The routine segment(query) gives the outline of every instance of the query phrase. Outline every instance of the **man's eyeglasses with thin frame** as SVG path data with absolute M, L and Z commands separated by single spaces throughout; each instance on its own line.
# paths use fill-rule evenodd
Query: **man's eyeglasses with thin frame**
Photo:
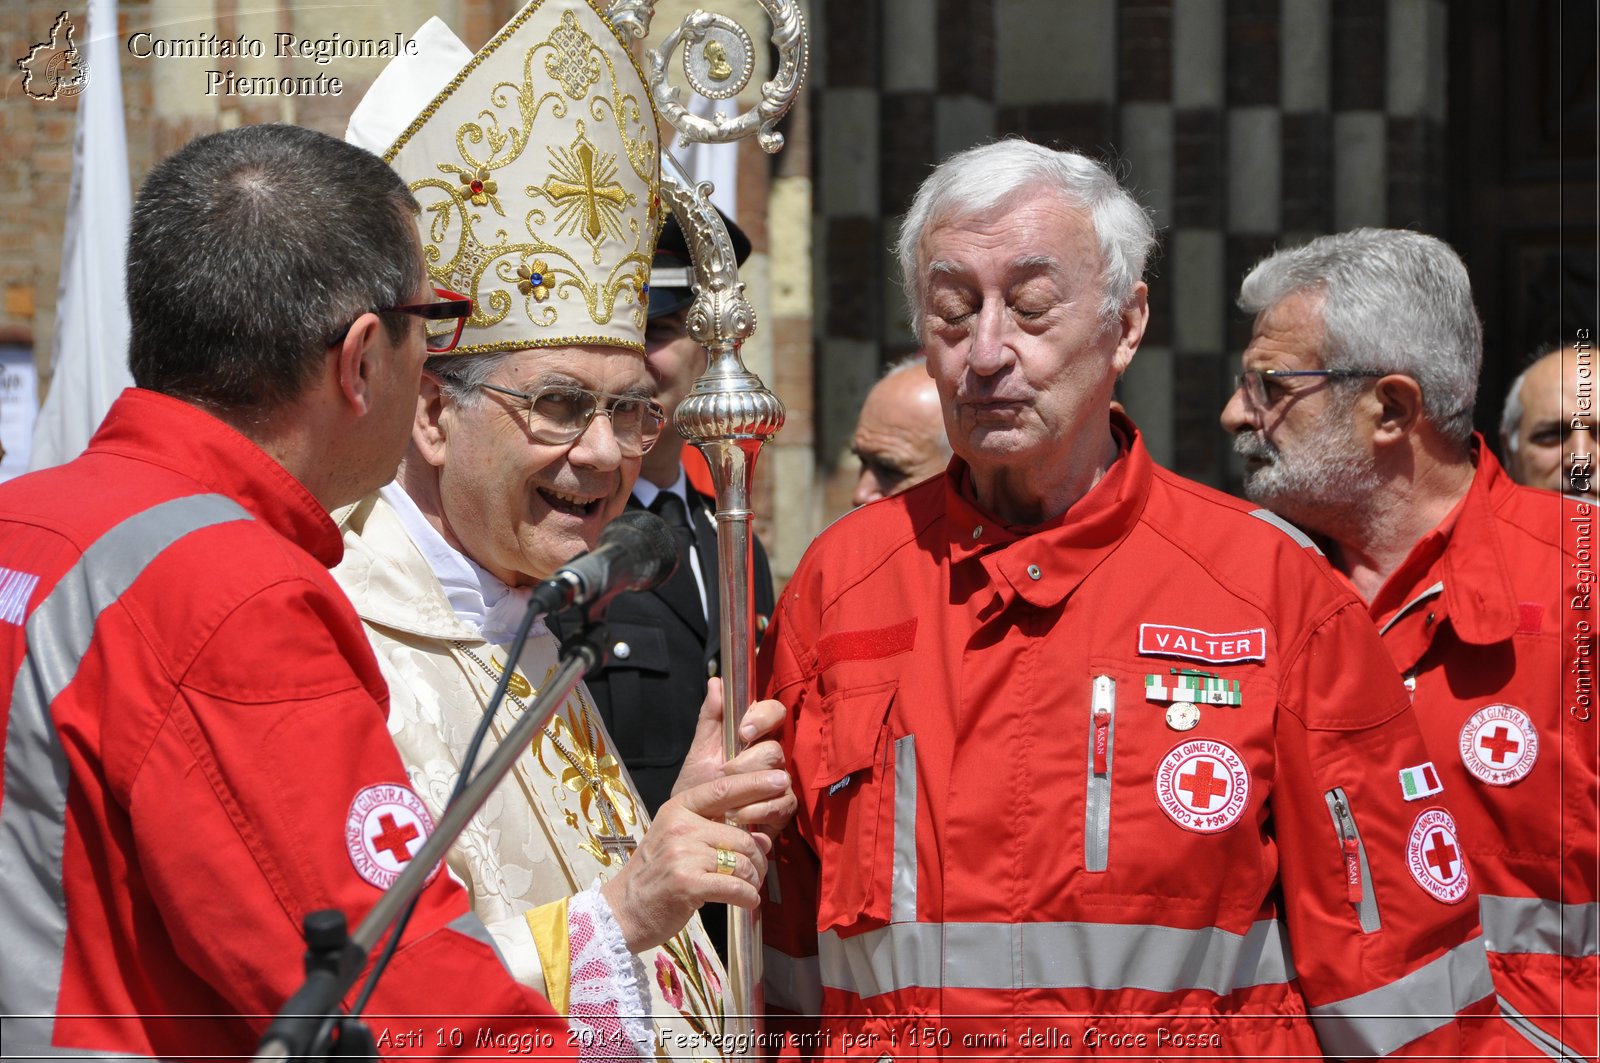
M 624 457 L 636 457 L 648 452 L 659 438 L 667 417 L 665 409 L 653 400 L 639 396 L 619 395 L 591 390 L 572 384 L 550 384 L 530 393 L 482 382 L 481 388 L 522 400 L 522 411 L 529 434 L 536 443 L 557 446 L 571 444 L 585 434 L 596 413 L 610 417 L 612 432 Z
M 457 346 L 466 320 L 473 312 L 473 300 L 469 297 L 445 288 L 436 287 L 432 290 L 440 299 L 428 303 L 406 304 L 372 308 L 371 313 L 394 313 L 418 316 L 425 319 L 426 349 L 430 354 L 448 353 Z M 343 342 L 353 325 L 353 321 L 328 341 L 326 346 L 332 346 Z
M 1335 379 L 1355 379 L 1378 378 L 1389 374 L 1385 372 L 1354 369 L 1277 369 L 1273 370 L 1246 370 L 1234 378 L 1234 391 L 1242 391 L 1253 408 L 1264 409 L 1274 404 L 1277 396 L 1269 397 L 1266 385 L 1270 381 L 1299 377 L 1315 377 Z

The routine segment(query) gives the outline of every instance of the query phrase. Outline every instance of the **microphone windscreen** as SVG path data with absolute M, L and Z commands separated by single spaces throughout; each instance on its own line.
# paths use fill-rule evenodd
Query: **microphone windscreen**
M 625 511 L 610 523 L 602 534 L 602 539 L 614 534 L 621 535 L 628 543 L 629 553 L 645 561 L 636 569 L 638 581 L 632 589 L 651 590 L 666 582 L 674 572 L 677 562 L 676 541 L 669 527 L 663 519 L 648 510 L 632 509 Z

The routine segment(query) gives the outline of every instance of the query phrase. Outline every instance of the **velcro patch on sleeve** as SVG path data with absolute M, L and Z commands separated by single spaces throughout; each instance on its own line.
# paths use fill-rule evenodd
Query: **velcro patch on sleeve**
M 886 628 L 838 632 L 820 639 L 817 652 L 819 671 L 839 662 L 881 659 L 908 651 L 913 647 L 917 621 L 914 617 Z

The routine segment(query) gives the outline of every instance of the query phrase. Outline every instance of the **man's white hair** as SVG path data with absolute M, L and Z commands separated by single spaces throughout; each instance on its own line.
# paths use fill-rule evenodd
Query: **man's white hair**
M 1053 192 L 1070 206 L 1090 214 L 1102 256 L 1100 319 L 1107 323 L 1116 319 L 1143 276 L 1146 261 L 1156 242 L 1155 229 L 1147 213 L 1103 166 L 1076 152 L 1055 150 L 1020 139 L 1008 139 L 960 151 L 940 164 L 922 184 L 902 222 L 896 246 L 911 326 L 920 337 L 922 328 L 923 279 L 920 258 L 921 245 L 926 232 L 951 218 L 984 214 L 1041 187 Z
M 439 378 L 441 390 L 451 401 L 462 407 L 476 407 L 482 400 L 480 388 L 509 360 L 514 352 L 501 351 L 463 356 L 449 354 L 432 356 L 426 360 L 424 368 Z

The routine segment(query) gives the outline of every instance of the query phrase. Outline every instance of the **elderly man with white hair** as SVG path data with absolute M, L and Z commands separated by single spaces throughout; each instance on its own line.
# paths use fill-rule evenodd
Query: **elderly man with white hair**
M 1247 462 L 1246 494 L 1316 536 L 1331 562 L 1361 598 L 1396 667 L 1404 673 L 1432 759 L 1401 776 L 1411 816 L 1424 823 L 1441 793 L 1461 822 L 1452 862 L 1473 878 L 1499 1006 L 1515 1033 L 1513 1052 L 1539 1051 L 1557 1058 L 1594 1058 L 1597 991 L 1597 785 L 1592 697 L 1593 610 L 1580 559 L 1592 549 L 1593 505 L 1518 486 L 1502 470 L 1470 420 L 1482 357 L 1481 333 L 1466 269 L 1454 251 L 1434 237 L 1402 230 L 1358 229 L 1278 252 L 1256 265 L 1243 282 L 1239 305 L 1256 318 L 1237 387 L 1221 417 Z M 1424 862 L 1439 852 L 1430 827 L 1416 852 Z M 1427 862 L 1429 888 L 1443 894 L 1446 885 Z
M 1105 169 L 1080 155 L 1011 140 L 951 157 L 926 180 L 906 215 L 898 248 L 912 315 L 938 389 L 955 458 L 943 475 L 842 517 L 813 544 L 786 589 L 760 652 L 760 682 L 792 715 L 785 741 L 801 807 L 775 854 L 778 883 L 765 902 L 769 1003 L 797 1012 L 821 1011 L 820 1037 L 872 1056 L 1133 1051 L 1161 1056 L 1308 1057 L 1404 1053 L 1452 1056 L 1480 1049 L 1463 1017 L 1487 1013 L 1493 1000 L 1469 884 L 1457 868 L 1446 889 L 1423 884 L 1407 855 L 1414 816 L 1397 778 L 1428 758 L 1406 692 L 1355 598 L 1282 521 L 1155 467 L 1133 423 L 1111 407 L 1113 386 L 1140 346 L 1148 317 L 1144 264 L 1156 238 L 1146 214 Z M 1444 803 L 1429 806 L 1441 840 L 1454 833 Z

